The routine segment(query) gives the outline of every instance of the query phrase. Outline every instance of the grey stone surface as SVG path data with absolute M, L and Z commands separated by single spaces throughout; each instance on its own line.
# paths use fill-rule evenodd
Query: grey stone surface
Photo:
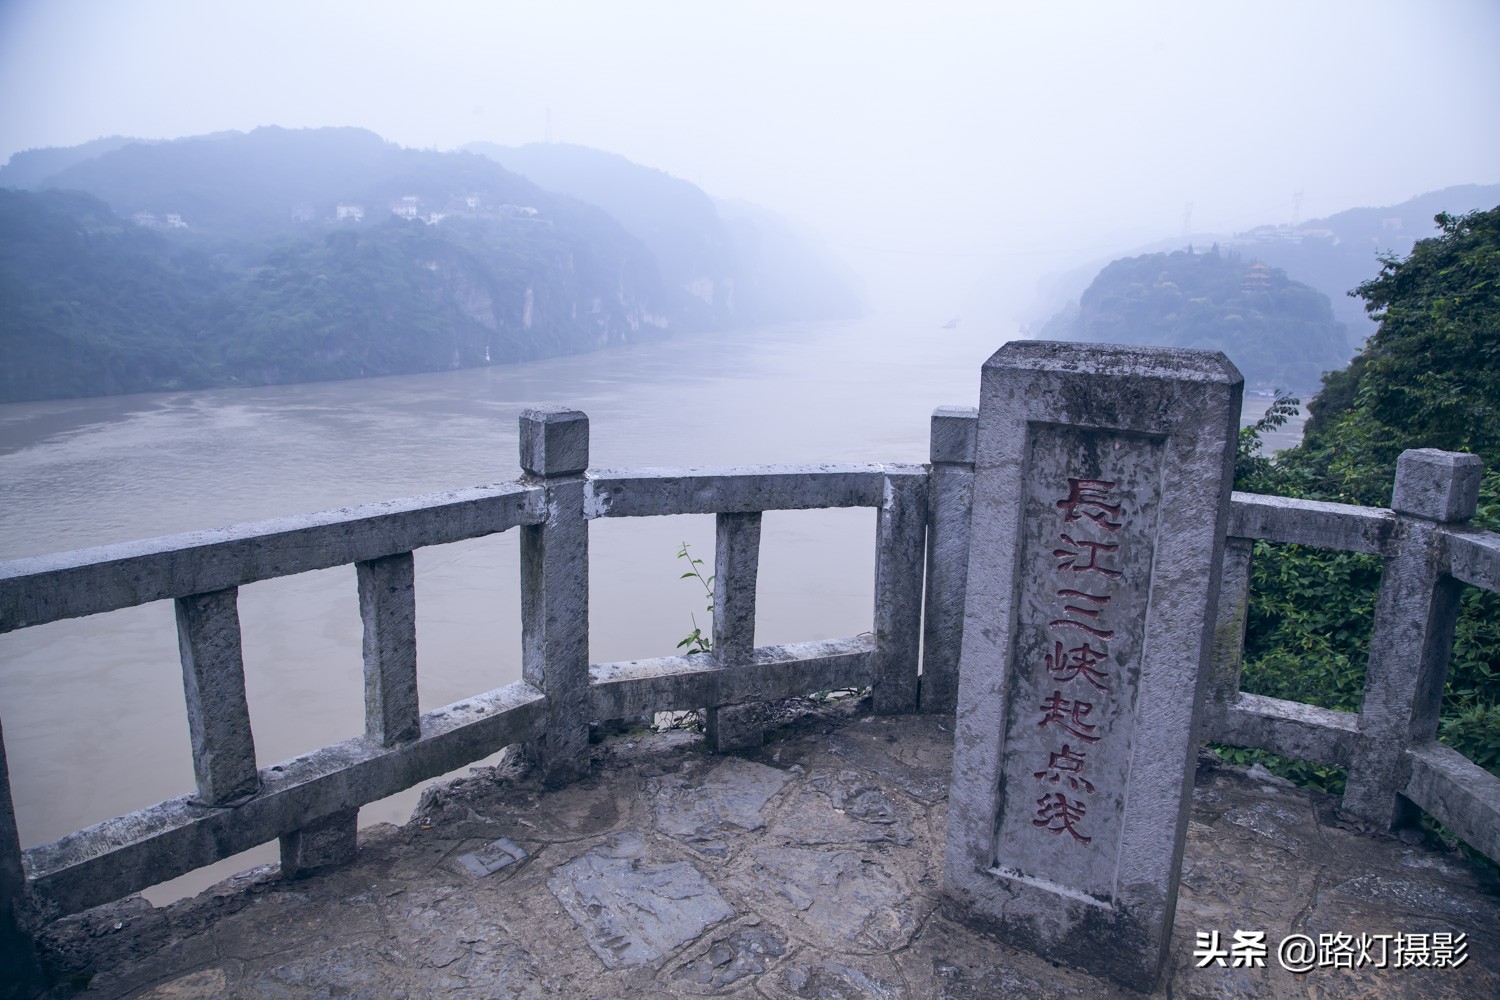
M 2 729 L 0 729 L 0 968 L 8 969 L 16 992 L 22 993 L 34 989 L 40 978 L 40 970 L 33 941 L 26 930 L 32 918 L 27 901 L 23 857 L 17 827 Z
M 758 846 L 751 850 L 744 891 L 759 914 L 775 914 L 795 938 L 834 954 L 881 953 L 906 946 L 917 929 L 918 906 L 931 903 L 913 901 L 913 886 L 891 861 L 864 856 L 847 849 L 833 851 L 798 847 Z
M 1472 518 L 1476 509 L 1483 464 L 1477 455 L 1448 452 L 1435 449 L 1410 449 L 1399 455 L 1392 507 L 1396 512 L 1444 523 L 1462 522 Z
M 877 782 L 854 770 L 844 770 L 834 774 L 824 774 L 809 780 L 799 791 L 770 831 L 773 837 L 792 845 L 809 846 L 858 843 L 890 843 L 906 847 L 914 841 L 913 821 L 909 808 L 883 791 L 883 782 Z
M 654 808 L 656 829 L 709 856 L 724 857 L 728 852 L 728 842 L 741 834 L 764 828 L 766 805 L 791 779 L 784 771 L 731 756 L 704 775 L 683 772 L 651 779 L 645 788 Z
M 1240 680 L 1249 605 L 1253 544 L 1252 540 L 1232 537 L 1226 540 L 1221 569 L 1220 591 L 1214 628 L 1211 670 L 1205 707 L 1209 724 L 1222 717 L 1236 702 L 1240 693 Z
M 777 934 L 753 927 L 742 927 L 709 944 L 702 952 L 679 966 L 669 977 L 674 990 L 719 993 L 723 987 L 731 986 L 747 978 L 760 976 L 776 960 L 787 953 L 787 941 Z
M 719 997 L 1088 998 L 1139 996 L 1106 980 L 996 941 L 943 912 L 938 862 L 945 806 L 909 794 L 928 767 L 945 768 L 949 736 L 936 716 L 871 717 L 867 703 L 816 708 L 748 757 L 723 758 L 679 734 L 595 745 L 595 776 L 555 792 L 512 763 L 426 795 L 417 822 L 367 830 L 354 865 L 292 882 L 279 877 L 273 865 L 223 883 L 197 898 L 157 910 L 136 897 L 55 922 L 41 938 L 42 955 L 57 984 L 49 996 L 190 998 L 360 995 L 480 998 Z M 1500 995 L 1500 883 L 1433 838 L 1410 846 L 1391 836 L 1357 832 L 1337 818 L 1335 798 L 1253 779 L 1208 757 L 1196 790 L 1163 997 L 1475 997 Z M 1468 962 L 1457 968 L 1321 969 L 1295 975 L 1279 967 L 1273 949 L 1285 935 L 1294 934 L 1467 934 Z M 794 828 L 803 792 L 875 785 L 884 800 L 913 817 L 911 846 L 853 841 L 813 848 L 786 843 L 776 830 Z M 723 858 L 707 861 L 676 838 L 682 815 L 656 810 L 651 787 L 731 797 L 736 775 L 759 802 L 774 775 L 785 781 L 756 813 L 767 825 L 725 838 Z M 1196 967 L 1197 934 L 1218 931 L 1227 942 L 1235 929 L 1265 932 L 1273 950 L 1265 968 Z M 485 878 L 474 878 L 456 861 L 505 836 L 529 855 Z M 548 886 L 555 884 L 578 904 L 573 913 Z
M 522 679 L 544 693 L 545 728 L 533 747 L 549 783 L 560 785 L 580 778 L 586 769 L 589 715 L 589 564 L 588 525 L 584 513 L 585 484 L 579 462 L 587 463 L 587 419 L 580 412 L 556 409 L 528 410 L 520 418 L 523 469 L 543 476 L 545 521 L 521 528 Z M 549 448 L 558 448 L 562 457 L 550 456 Z
M 522 860 L 529 856 L 525 850 L 507 838 L 501 837 L 471 853 L 459 856 L 458 861 L 467 870 L 476 877 L 485 877 Z
M 1392 511 L 1378 508 L 1366 508 L 1334 503 L 1234 492 L 1232 496 L 1228 533 L 1234 537 L 1261 539 L 1274 542 L 1304 544 L 1370 554 L 1383 554 L 1395 529 L 1396 520 Z
M 1458 611 L 1461 585 L 1444 571 L 1447 537 L 1437 522 L 1465 520 L 1473 515 L 1482 465 L 1475 456 L 1426 449 L 1405 451 L 1398 461 L 1394 503 L 1400 525 L 1382 573 L 1360 713 L 1360 735 L 1351 757 L 1344 807 L 1367 821 L 1395 826 L 1411 825 L 1419 819 L 1417 806 L 1403 795 L 1413 774 L 1409 750 L 1434 741 Z
M 925 712 L 953 713 L 956 708 L 973 490 L 973 466 L 978 410 L 970 407 L 938 407 L 932 416 L 927 552 L 920 708 Z
M 977 407 L 955 406 L 940 406 L 934 409 L 931 420 L 930 445 L 930 461 L 934 463 L 951 463 L 973 465 L 976 456 L 978 411 Z
M 1165 960 L 1185 833 L 1200 700 L 1209 674 L 1242 382 L 1222 353 L 1041 342 L 1011 342 L 985 363 L 982 380 L 954 768 L 944 882 L 963 912 L 1016 944 L 1106 973 L 1135 988 L 1150 989 Z
M 377 800 L 538 735 L 543 722 L 540 694 L 522 682 L 424 714 L 422 739 L 396 748 L 385 749 L 360 736 L 262 770 L 260 794 L 232 808 L 206 808 L 186 795 L 77 832 L 58 841 L 24 850 L 32 890 L 44 910 L 68 913 L 118 898 L 276 838 L 287 831 L 288 817 L 303 826 L 346 808 Z
M 1439 559 L 1442 542 L 1439 526 L 1424 520 L 1404 518 L 1396 552 L 1387 557 L 1380 584 L 1359 717 L 1359 738 L 1354 745 L 1344 799 L 1345 808 L 1368 821 L 1395 827 L 1417 822 L 1416 807 L 1402 796 L 1412 772 L 1407 748 L 1434 740 L 1458 611 L 1460 584 L 1442 572 Z
M 521 414 L 519 444 L 521 469 L 525 472 L 545 478 L 581 474 L 587 469 L 589 461 L 589 421 L 583 412 L 563 406 L 542 406 L 527 409 Z
M 628 832 L 556 869 L 547 885 L 583 931 L 588 946 L 609 969 L 650 963 L 700 936 L 709 927 L 734 915 L 734 910 L 700 871 L 685 861 L 658 863 L 646 857 L 644 838 L 640 833 Z
M 701 706 L 774 700 L 803 696 L 810 692 L 872 685 L 875 678 L 876 640 L 869 636 L 759 647 L 750 662 L 725 669 L 707 656 L 679 656 L 591 665 L 591 719 L 634 718 L 656 711 L 691 710 Z
M 586 510 L 590 518 L 613 516 L 656 516 L 669 514 L 754 512 L 772 510 L 879 506 L 886 474 L 920 474 L 922 467 L 896 464 L 821 464 L 814 465 L 696 468 L 645 468 L 597 470 L 590 475 Z
M 1500 779 L 1448 747 L 1432 742 L 1409 751 L 1411 776 L 1403 793 L 1491 860 L 1500 857 Z
M 282 875 L 289 878 L 300 878 L 320 870 L 346 864 L 354 860 L 357 849 L 357 832 L 358 808 L 348 808 L 337 812 L 282 836 L 280 840 L 280 863 Z
M 1450 528 L 1444 532 L 1447 541 L 1448 573 L 1463 582 L 1494 591 L 1500 591 L 1500 535 L 1490 532 L 1480 532 L 1461 528 Z
M 712 586 L 713 596 L 712 657 L 729 669 L 749 662 L 753 659 L 761 519 L 760 511 L 716 515 L 716 545 Z M 762 710 L 756 705 L 708 707 L 705 722 L 710 744 L 718 751 L 748 749 L 760 746 L 763 739 Z
M 877 641 L 876 674 L 873 697 L 877 711 L 887 714 L 911 712 L 917 709 L 927 506 L 927 475 L 887 473 L 877 523 L 873 622 Z
M 723 664 L 730 666 L 750 660 L 754 647 L 756 598 L 760 540 L 761 516 L 759 512 L 716 515 L 716 545 L 713 574 L 713 654 Z
M 363 629 L 362 646 L 364 668 L 366 735 L 386 746 L 394 746 L 420 737 L 420 711 L 418 702 L 414 560 L 409 552 L 355 564 Z
M 509 484 L 451 491 L 56 554 L 0 562 L 0 632 L 167 599 L 221 590 L 247 583 L 391 555 L 421 547 L 483 536 L 540 520 L 540 491 L 530 485 Z
M 1204 735 L 1210 739 L 1235 746 L 1266 749 L 1299 759 L 1337 767 L 1347 767 L 1359 736 L 1359 723 L 1357 713 L 1330 710 L 1307 704 L 1240 692 L 1226 709 L 1212 713 L 1204 721 Z
M 260 787 L 246 695 L 236 588 L 179 598 L 174 602 L 198 802 L 217 806 L 252 794 Z

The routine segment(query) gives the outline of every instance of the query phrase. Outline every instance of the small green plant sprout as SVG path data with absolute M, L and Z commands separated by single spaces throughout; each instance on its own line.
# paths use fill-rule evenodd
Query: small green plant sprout
M 710 614 L 714 611 L 713 598 L 713 575 L 704 576 L 701 567 L 705 564 L 702 559 L 694 558 L 691 554 L 689 544 L 683 541 L 676 558 L 688 560 L 690 570 L 681 574 L 680 579 L 696 579 L 703 588 L 707 601 L 706 609 Z M 676 645 L 678 649 L 686 648 L 686 655 L 712 652 L 712 640 L 704 635 L 701 628 L 697 625 L 695 616 L 690 615 L 694 628 Z

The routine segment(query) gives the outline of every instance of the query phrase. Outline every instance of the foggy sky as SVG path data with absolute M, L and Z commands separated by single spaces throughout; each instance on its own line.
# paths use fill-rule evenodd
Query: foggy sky
M 1297 191 L 1303 220 L 1360 205 L 1387 204 L 1451 184 L 1500 182 L 1500 3 L 1490 0 L 1203 3 L 703 3 L 380 3 L 0 0 L 0 161 L 25 148 L 74 144 L 110 134 L 163 138 L 261 126 L 364 126 L 401 145 L 447 149 L 474 140 L 524 144 L 550 137 L 609 150 L 692 181 L 716 197 L 750 199 L 804 223 L 871 279 L 874 289 L 942 312 L 992 284 L 1020 296 L 1038 274 L 1147 240 L 1181 234 L 1188 202 L 1193 230 L 1224 231 L 1292 219 Z

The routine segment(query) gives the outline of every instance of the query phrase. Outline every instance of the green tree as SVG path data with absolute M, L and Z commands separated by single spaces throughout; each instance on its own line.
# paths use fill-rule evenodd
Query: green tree
M 1461 216 L 1437 215 L 1438 236 L 1417 242 L 1408 258 L 1382 257 L 1380 274 L 1355 290 L 1381 325 L 1347 369 L 1325 376 L 1301 445 L 1268 462 L 1253 454 L 1254 439 L 1242 443 L 1238 482 L 1241 489 L 1380 506 L 1389 505 L 1397 457 L 1408 448 L 1432 447 L 1479 454 L 1486 468 L 1475 525 L 1500 531 L 1500 305 L 1500 209 Z M 1346 710 L 1359 708 L 1380 564 L 1375 557 L 1256 543 L 1243 684 L 1246 690 Z M 1466 587 L 1449 673 L 1439 738 L 1487 768 L 1500 774 L 1500 595 Z M 1336 786 L 1339 780 L 1326 769 L 1288 766 L 1297 776 Z

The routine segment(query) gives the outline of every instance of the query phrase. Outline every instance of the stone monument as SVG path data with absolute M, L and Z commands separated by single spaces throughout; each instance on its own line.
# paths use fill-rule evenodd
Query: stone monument
M 983 367 L 955 743 L 945 861 L 945 886 L 960 918 L 987 927 L 1012 944 L 1149 991 L 1158 978 L 1170 939 L 1196 753 L 1198 710 L 1205 689 L 1230 495 L 1243 381 L 1221 352 L 1043 342 L 1011 342 L 995 353 Z

